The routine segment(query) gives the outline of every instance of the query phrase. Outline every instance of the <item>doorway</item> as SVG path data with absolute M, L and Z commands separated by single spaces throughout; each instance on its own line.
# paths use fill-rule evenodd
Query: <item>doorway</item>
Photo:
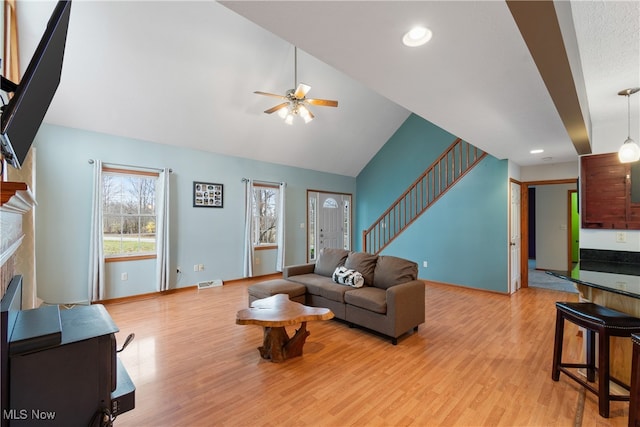
M 564 271 L 569 269 L 573 259 L 571 255 L 572 248 L 578 238 L 579 231 L 573 231 L 573 220 L 570 214 L 572 203 L 567 198 L 566 191 L 577 191 L 577 179 L 554 180 L 525 182 L 521 184 L 521 227 L 522 231 L 520 265 L 522 287 L 529 287 L 529 273 L 530 243 L 534 243 L 536 260 L 541 262 L 539 268 Z M 535 202 L 537 215 L 530 211 L 530 188 L 539 188 L 542 195 L 553 193 L 553 189 L 558 189 L 562 201 L 558 203 L 549 201 L 558 195 L 551 195 L 550 198 L 536 196 Z M 550 244 L 547 239 L 558 238 L 562 236 L 563 243 L 558 247 L 554 239 Z M 535 224 L 535 231 L 531 232 L 531 223 Z M 566 206 L 556 210 L 552 209 L 559 206 Z M 558 260 L 563 260 L 558 264 L 553 264 Z M 576 197 L 576 213 L 577 211 L 577 195 Z
M 324 248 L 339 248 L 350 250 L 352 239 L 352 229 L 351 194 L 341 193 L 330 193 L 312 190 L 307 190 L 307 222 L 308 226 L 307 241 L 307 262 L 315 261 L 319 252 Z
M 510 180 L 510 209 L 509 214 L 510 218 L 509 235 L 510 233 L 509 250 L 509 293 L 513 293 L 520 289 L 522 281 L 520 264 L 521 260 L 521 197 L 521 184 L 514 180 Z
M 568 237 L 569 245 L 568 262 L 568 271 L 571 271 L 579 260 L 579 232 L 581 224 L 578 203 L 579 203 L 578 194 L 578 189 L 568 190 L 568 221 L 570 225 Z

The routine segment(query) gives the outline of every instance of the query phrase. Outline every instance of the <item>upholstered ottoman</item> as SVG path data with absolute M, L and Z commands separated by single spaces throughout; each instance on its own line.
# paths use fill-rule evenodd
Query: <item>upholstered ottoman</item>
M 255 300 L 269 297 L 278 294 L 287 294 L 290 300 L 304 304 L 305 302 L 306 287 L 304 285 L 296 283 L 283 279 L 275 279 L 261 282 L 260 282 L 248 287 L 248 299 L 249 305 Z

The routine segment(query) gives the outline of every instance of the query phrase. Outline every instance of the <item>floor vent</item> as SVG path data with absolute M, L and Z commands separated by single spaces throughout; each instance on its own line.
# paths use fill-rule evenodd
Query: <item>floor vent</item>
M 200 289 L 205 289 L 214 287 L 218 287 L 223 285 L 223 283 L 221 279 L 214 279 L 216 280 L 198 282 L 197 286 L 199 290 Z

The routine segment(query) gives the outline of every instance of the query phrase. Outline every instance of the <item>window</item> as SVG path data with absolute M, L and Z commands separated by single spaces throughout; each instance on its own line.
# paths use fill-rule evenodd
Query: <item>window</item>
M 103 248 L 105 261 L 130 260 L 156 257 L 156 188 L 158 181 L 158 173 L 108 168 L 104 167 L 103 172 L 102 184 L 103 198 Z
M 253 185 L 253 228 L 252 226 L 254 248 L 274 248 L 277 244 L 277 237 L 278 211 L 280 191 L 278 187 L 263 185 Z

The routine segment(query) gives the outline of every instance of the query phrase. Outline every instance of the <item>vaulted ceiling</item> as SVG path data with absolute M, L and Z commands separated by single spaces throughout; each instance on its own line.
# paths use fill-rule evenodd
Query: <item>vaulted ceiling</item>
M 531 41 L 553 32 L 545 21 L 524 31 L 522 18 L 504 1 L 193 1 L 76 1 L 73 5 L 61 84 L 45 119 L 48 123 L 345 175 L 355 177 L 412 112 L 500 158 L 507 158 L 522 166 L 576 160 L 576 140 L 565 110 L 582 117 L 590 152 L 615 152 L 627 135 L 627 102 L 616 93 L 623 89 L 640 86 L 640 2 L 589 1 L 557 2 L 555 7 L 568 67 L 542 65 L 551 58 L 543 40 L 537 55 Z M 309 125 L 297 120 L 291 127 L 276 116 L 262 113 L 279 100 L 254 94 L 256 90 L 283 94 L 294 86 L 294 45 L 298 47 L 298 80 L 313 87 L 307 96 L 339 100 L 338 108 L 312 107 L 315 118 Z M 22 69 L 31 56 L 53 8 L 54 2 L 18 1 Z M 423 47 L 407 48 L 400 43 L 403 33 L 418 23 L 433 30 L 433 39 Z M 632 99 L 632 138 L 640 139 L 639 109 L 640 97 Z M 543 154 L 529 154 L 535 148 L 544 148 Z M 574 83 L 567 93 L 567 74 Z

